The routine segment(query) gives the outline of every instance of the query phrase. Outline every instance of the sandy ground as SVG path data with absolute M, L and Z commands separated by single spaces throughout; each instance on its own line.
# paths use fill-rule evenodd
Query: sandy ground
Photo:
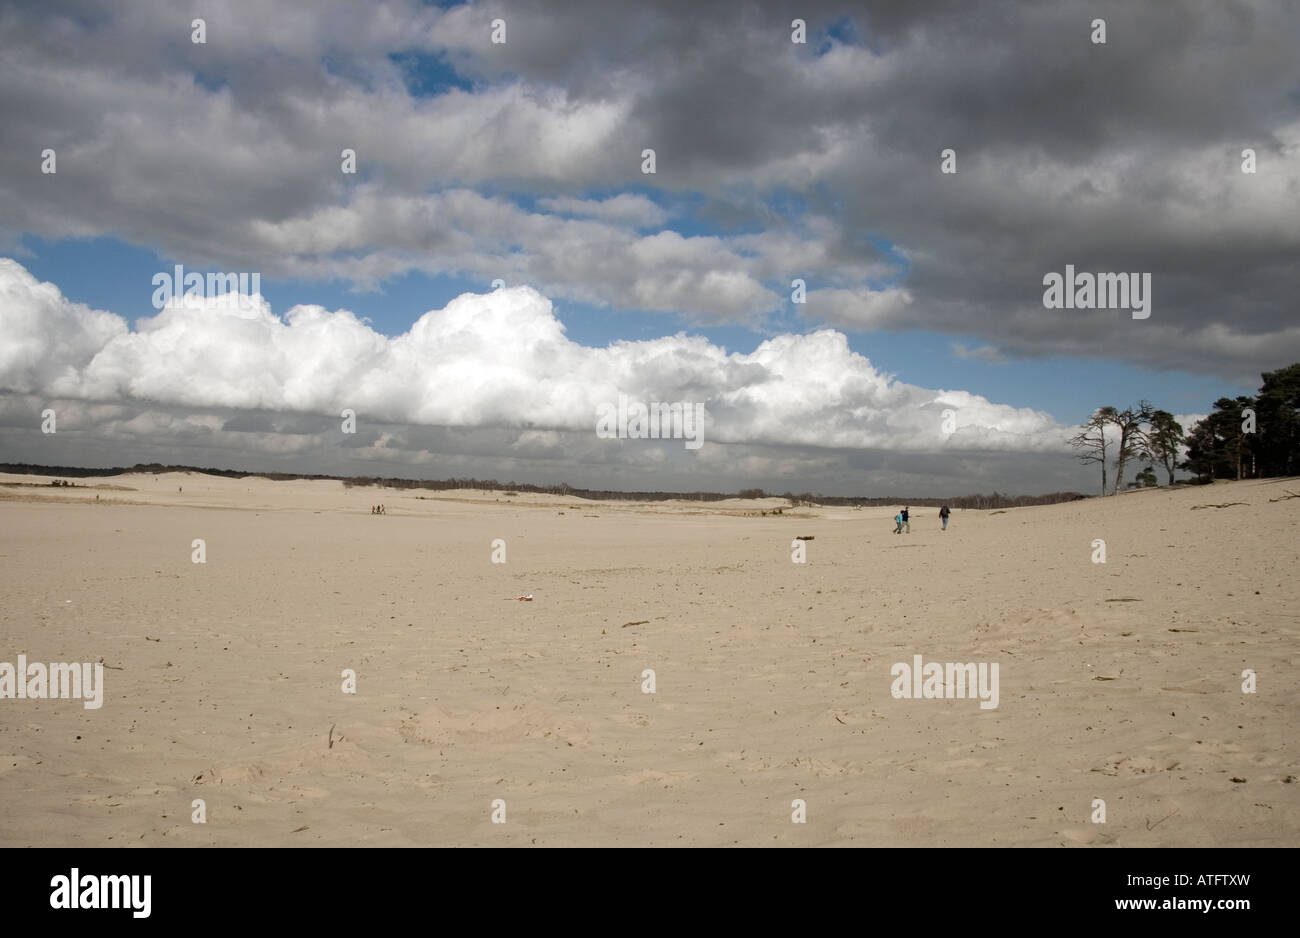
M 1298 481 L 1232 483 L 1001 512 L 956 512 L 946 533 L 931 507 L 914 511 L 911 535 L 892 535 L 892 509 L 811 509 L 761 516 L 780 501 L 632 505 L 546 497 L 343 488 L 340 483 L 230 480 L 193 474 L 77 480 L 116 488 L 38 488 L 39 476 L 0 476 L 0 661 L 105 662 L 105 704 L 91 711 L 75 700 L 0 699 L 0 845 L 916 845 L 1300 845 L 1298 591 L 1300 498 L 1269 502 L 1300 488 Z M 983 710 L 976 699 L 894 699 L 891 664 L 928 661 L 999 663 L 999 707 Z M 792 538 L 808 534 L 806 564 L 792 563 Z M 356 670 L 356 694 L 342 693 L 343 669 Z M 1257 693 L 1242 693 L 1243 669 L 1257 673 Z M 206 824 L 192 823 L 193 799 L 205 800 Z M 206 542 L 206 564 L 192 563 L 193 539 Z M 1092 563 L 1094 539 L 1105 540 L 1107 563 Z M 491 562 L 495 538 L 506 542 L 506 563 Z M 806 823 L 791 823 L 795 798 L 806 803 Z M 494 799 L 505 801 L 506 823 L 492 823 Z M 655 694 L 642 693 L 644 669 L 655 671 Z M 1093 823 L 1094 799 L 1105 800 L 1106 823 Z

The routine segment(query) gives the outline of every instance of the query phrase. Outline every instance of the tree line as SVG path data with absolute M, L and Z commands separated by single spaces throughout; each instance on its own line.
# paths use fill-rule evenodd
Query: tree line
M 1057 492 L 1040 495 L 1015 495 L 999 493 L 995 491 L 990 494 L 974 494 L 950 497 L 896 497 L 825 496 L 808 493 L 797 495 L 788 492 L 781 496 L 789 501 L 792 507 L 872 507 L 895 506 L 940 507 L 945 505 L 953 509 L 997 509 L 1054 504 L 1082 499 L 1088 496 L 1075 492 Z M 768 497 L 760 490 L 744 490 L 738 497 Z
M 1081 461 L 1100 465 L 1102 495 L 1107 494 L 1109 467 L 1115 466 L 1109 494 L 1116 494 L 1123 483 L 1126 468 L 1132 463 L 1145 464 L 1128 487 L 1157 486 L 1156 467 L 1162 468 L 1173 485 L 1177 468 L 1192 473 L 1194 481 L 1203 483 L 1219 479 L 1236 479 L 1287 476 L 1300 473 L 1300 362 L 1277 371 L 1263 373 L 1258 395 L 1217 399 L 1212 413 L 1195 424 L 1187 433 L 1171 414 L 1145 401 L 1121 410 L 1111 405 L 1097 409 L 1070 442 Z

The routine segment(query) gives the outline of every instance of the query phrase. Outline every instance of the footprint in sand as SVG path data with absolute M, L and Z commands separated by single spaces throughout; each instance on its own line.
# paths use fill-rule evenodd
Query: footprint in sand
M 865 770 L 861 767 L 835 761 L 809 757 L 800 757 L 785 764 L 790 766 L 807 769 L 819 777 L 830 777 L 861 774 Z
M 588 725 L 575 722 L 559 723 L 550 720 L 549 722 L 540 722 L 524 734 L 530 738 L 556 742 L 562 742 L 569 746 L 585 746 L 590 740 L 591 736 Z
M 689 780 L 694 773 L 684 772 L 666 772 L 646 769 L 635 772 L 627 773 L 616 776 L 617 780 L 626 784 L 635 785 L 651 783 L 661 785 L 666 788 L 678 783 Z
M 519 741 L 526 739 L 561 742 L 571 746 L 584 745 L 591 739 L 590 722 L 579 720 L 556 720 L 542 715 L 528 716 L 517 711 L 454 712 L 435 707 L 418 714 L 410 714 L 402 719 L 397 731 L 405 742 L 422 745 L 439 746 Z
M 1158 760 L 1144 757 L 1112 757 L 1107 762 L 1102 774 L 1116 776 L 1131 777 L 1154 774 L 1175 769 L 1180 763 L 1176 760 L 1164 758 Z
M 621 724 L 638 727 L 647 727 L 653 722 L 648 714 L 641 713 L 620 713 L 613 716 L 614 721 Z

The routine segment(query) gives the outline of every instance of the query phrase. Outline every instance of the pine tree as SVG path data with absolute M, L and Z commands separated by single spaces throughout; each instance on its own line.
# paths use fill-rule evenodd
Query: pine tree
M 1181 451 L 1184 434 L 1183 428 L 1168 411 L 1156 410 L 1151 414 L 1149 427 L 1146 434 L 1145 447 L 1154 462 L 1158 462 L 1168 473 L 1169 485 L 1174 482 L 1175 471 Z

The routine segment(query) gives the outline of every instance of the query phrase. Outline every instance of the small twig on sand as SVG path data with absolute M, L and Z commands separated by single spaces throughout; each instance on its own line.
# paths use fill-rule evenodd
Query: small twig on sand
M 1165 820 L 1179 813 L 1179 809 L 1176 808 L 1173 812 L 1157 821 L 1153 824 L 1148 820 L 1146 823 L 1146 827 L 1147 831 L 1151 831 L 1157 826 Z
M 328 748 L 332 749 L 333 741 L 332 735 L 336 724 L 332 724 L 329 731 L 329 737 Z
M 1200 505 L 1191 507 L 1191 510 L 1195 510 L 1205 508 L 1224 508 L 1239 505 L 1245 505 L 1248 503 L 1240 502 L 1228 502 L 1230 503 Z
M 1296 498 L 1300 498 L 1300 494 L 1292 493 L 1287 490 L 1283 490 L 1286 494 L 1276 499 L 1272 498 L 1267 500 L 1271 503 Z

